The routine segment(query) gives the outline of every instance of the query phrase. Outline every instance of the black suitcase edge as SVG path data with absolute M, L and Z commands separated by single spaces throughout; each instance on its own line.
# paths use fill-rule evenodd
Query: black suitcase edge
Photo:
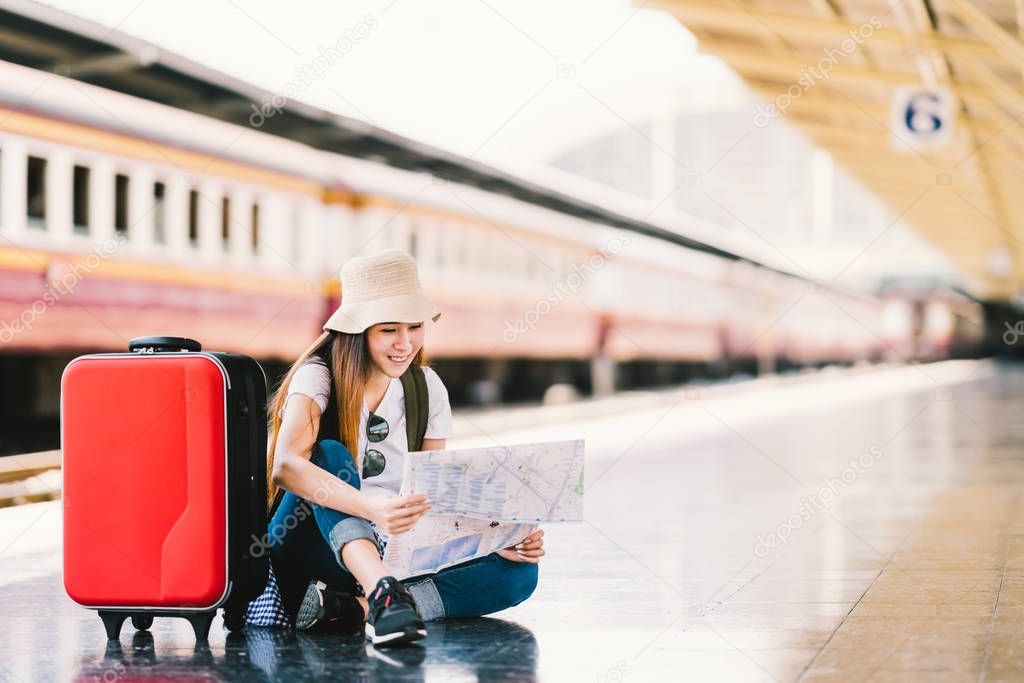
M 253 359 L 243 355 L 213 352 L 228 373 L 231 387 L 228 392 L 228 478 L 230 532 L 228 542 L 229 561 L 228 566 L 232 587 L 224 606 L 227 613 L 241 611 L 265 589 L 269 568 L 269 550 L 266 546 L 267 503 L 266 458 L 267 424 L 266 419 L 267 385 L 262 367 Z
M 149 629 L 155 617 L 179 617 L 189 620 L 198 641 L 206 641 L 218 609 L 223 608 L 225 623 L 229 630 L 240 630 L 244 624 L 244 614 L 248 604 L 264 591 L 269 572 L 269 550 L 266 546 L 267 516 L 266 450 L 267 432 L 266 410 L 267 388 L 265 373 L 257 361 L 245 355 L 188 348 L 187 355 L 202 355 L 214 360 L 226 375 L 225 407 L 227 418 L 227 517 L 228 521 L 227 574 L 228 586 L 224 597 L 215 605 L 203 610 L 136 608 L 97 608 L 109 640 L 118 639 L 124 622 L 130 618 L 134 627 L 140 631 Z M 162 338 L 152 337 L 131 341 L 171 340 L 175 346 L 182 341 L 199 344 L 183 338 Z M 151 351 L 176 353 L 174 348 L 155 348 Z M 126 354 L 91 354 L 97 357 L 121 356 Z

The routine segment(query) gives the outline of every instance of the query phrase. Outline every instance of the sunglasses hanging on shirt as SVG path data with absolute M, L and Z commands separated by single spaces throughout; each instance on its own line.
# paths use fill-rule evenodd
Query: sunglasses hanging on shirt
M 386 467 L 386 458 L 382 452 L 368 447 L 364 454 L 362 466 L 362 478 L 366 478 L 380 475 Z M 368 442 L 373 443 L 378 443 L 384 440 L 389 434 L 389 425 L 383 417 L 370 411 L 367 421 L 366 429 Z

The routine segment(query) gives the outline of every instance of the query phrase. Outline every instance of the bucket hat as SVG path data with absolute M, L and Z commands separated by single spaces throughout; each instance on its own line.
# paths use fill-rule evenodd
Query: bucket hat
M 370 255 L 350 259 L 341 269 L 341 304 L 324 325 L 323 329 L 353 334 L 361 333 L 374 324 L 386 322 L 414 323 L 430 319 L 435 321 L 442 315 L 434 304 L 424 293 L 421 286 L 416 262 L 411 256 L 397 249 L 389 249 Z

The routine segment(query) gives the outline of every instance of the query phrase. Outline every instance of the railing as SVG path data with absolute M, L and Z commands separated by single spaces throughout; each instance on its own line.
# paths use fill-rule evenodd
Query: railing
M 60 474 L 61 450 L 48 451 L 0 457 L 0 508 L 34 502 L 58 499 L 61 492 L 61 478 Z

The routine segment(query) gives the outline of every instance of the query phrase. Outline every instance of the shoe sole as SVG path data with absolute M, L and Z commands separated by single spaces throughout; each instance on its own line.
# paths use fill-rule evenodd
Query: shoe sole
M 366 635 L 374 646 L 390 646 L 403 644 L 413 642 L 425 638 L 427 634 L 426 629 L 419 629 L 414 627 L 410 627 L 403 630 L 378 636 L 372 624 L 367 622 L 365 626 Z
M 318 623 L 323 617 L 325 613 L 324 607 L 321 601 L 320 594 L 315 583 L 311 583 L 308 587 L 300 606 L 295 622 L 295 626 L 296 630 L 308 630 Z

